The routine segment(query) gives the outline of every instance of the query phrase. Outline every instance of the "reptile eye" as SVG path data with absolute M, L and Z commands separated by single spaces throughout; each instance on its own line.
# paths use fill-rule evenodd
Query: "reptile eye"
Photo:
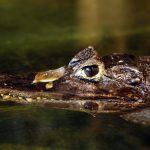
M 96 75 L 97 73 L 98 75 L 99 69 L 97 65 L 92 65 L 90 66 L 86 66 L 82 68 L 82 69 L 86 75 L 88 77 L 92 77 Z
M 95 61 L 90 61 L 88 62 L 87 62 L 84 64 L 74 72 L 73 77 L 74 75 L 76 79 L 77 78 L 81 80 L 85 80 L 91 82 L 99 82 L 103 75 L 104 75 L 105 71 L 105 67 L 103 63 L 104 62 L 97 61 L 93 62 Z

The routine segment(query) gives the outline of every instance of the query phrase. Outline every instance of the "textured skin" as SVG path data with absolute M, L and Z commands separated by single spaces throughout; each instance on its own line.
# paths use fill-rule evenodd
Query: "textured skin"
M 78 53 L 70 62 L 68 66 L 66 66 L 66 70 L 63 76 L 58 80 L 53 82 L 53 88 L 49 90 L 45 89 L 45 83 L 31 84 L 34 79 L 35 74 L 30 74 L 18 76 L 6 75 L 0 75 L 0 93 L 2 97 L 3 101 L 11 101 L 19 103 L 28 104 L 42 105 L 52 107 L 62 108 L 74 110 L 87 111 L 100 113 L 101 112 L 120 112 L 137 108 L 142 107 L 150 107 L 150 57 L 148 56 L 136 57 L 132 55 L 124 54 L 114 54 L 106 56 L 100 58 L 97 52 L 91 47 L 89 47 Z M 81 79 L 75 76 L 75 72 L 83 65 L 90 60 L 94 62 L 103 63 L 105 64 L 105 73 L 98 82 L 92 81 L 85 79 Z
M 139 69 L 143 74 L 144 78 L 144 82 L 145 84 L 150 86 L 150 56 L 141 56 L 143 57 L 139 57 L 139 59 L 138 63 Z

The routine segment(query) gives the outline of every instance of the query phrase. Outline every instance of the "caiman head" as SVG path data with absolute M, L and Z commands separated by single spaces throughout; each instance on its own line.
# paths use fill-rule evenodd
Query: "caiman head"
M 45 72 L 41 72 L 36 75 L 33 83 L 38 85 L 38 82 L 45 82 L 45 88 L 51 93 L 61 93 L 61 98 L 65 100 L 82 100 L 84 106 L 91 109 L 99 107 L 97 102 L 99 102 L 104 106 L 107 111 L 113 107 L 117 109 L 122 107 L 122 109 L 127 109 L 132 108 L 135 106 L 140 106 L 146 102 L 149 97 L 149 85 L 146 85 L 142 71 L 138 68 L 138 60 L 135 56 L 126 54 L 115 54 L 103 57 L 100 57 L 98 53 L 90 46 L 80 52 L 70 61 L 68 65 L 54 70 L 50 70 Z
M 21 103 L 26 103 L 43 104 L 50 107 L 65 108 L 69 109 L 82 110 L 87 110 L 99 112 L 106 112 L 115 111 L 115 112 L 135 109 L 136 108 L 145 106 L 149 106 L 150 102 L 150 80 L 149 73 L 150 67 L 149 63 L 150 61 L 149 56 L 145 57 L 136 57 L 132 55 L 124 54 L 114 54 L 102 57 L 91 47 L 91 46 L 81 51 L 71 60 L 67 66 L 64 66 L 54 70 L 49 70 L 44 72 L 40 72 L 35 75 L 34 79 L 29 75 L 24 77 L 12 76 L 0 76 L 0 93 L 3 98 Z

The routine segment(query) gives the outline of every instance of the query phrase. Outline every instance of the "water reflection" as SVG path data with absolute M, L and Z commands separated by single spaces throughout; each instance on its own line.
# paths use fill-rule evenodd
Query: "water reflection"
M 44 70 L 48 68 L 53 68 L 64 65 L 78 51 L 90 45 L 94 45 L 99 52 L 103 55 L 115 52 L 123 52 L 132 53 L 136 55 L 149 55 L 150 43 L 149 45 L 150 33 L 150 29 L 149 12 L 150 8 L 149 1 L 142 1 L 142 8 L 141 5 L 141 1 L 137 0 L 130 1 L 122 0 L 118 0 L 114 1 L 110 0 L 93 0 L 85 0 L 71 1 L 67 0 L 63 1 L 57 0 L 39 1 L 33 0 L 21 0 L 23 1 L 15 0 L 1 0 L 0 5 L 0 16 L 1 20 L 0 25 L 0 65 L 0 72 L 23 72 Z M 56 62 L 54 58 L 58 58 Z
M 77 9 L 78 19 L 77 21 L 78 25 L 78 34 L 82 37 L 79 42 L 80 42 L 80 45 L 89 44 L 93 44 L 93 43 L 97 45 L 100 39 L 103 39 L 104 34 L 105 35 L 109 35 L 113 36 L 117 32 L 121 32 L 125 30 L 130 24 L 128 21 L 126 11 L 127 13 L 128 9 L 126 6 L 126 1 L 122 0 L 111 1 L 101 0 L 93 0 L 95 1 L 89 0 L 78 0 L 78 5 Z M 122 52 L 127 49 L 126 48 L 126 38 L 127 37 L 123 36 L 115 40 L 116 45 L 115 50 Z M 111 6 L 111 8 L 109 7 L 107 6 Z
M 4 110 L 7 109 L 7 112 L 1 110 L 0 117 L 0 144 L 0 148 L 10 146 L 10 149 L 15 149 L 18 147 L 26 149 L 26 148 L 37 149 L 91 149 L 95 150 L 102 149 L 110 149 L 110 147 L 113 149 L 136 149 L 149 148 L 150 144 L 148 140 L 150 136 L 150 128 L 146 127 L 144 128 L 141 126 L 137 125 L 124 121 L 116 115 L 110 115 L 106 114 L 100 115 L 95 118 L 88 114 L 63 110 L 51 109 L 32 107 L 24 106 L 26 107 L 17 107 L 13 106 L 11 107 L 5 107 Z
M 122 51 L 137 54 L 144 54 L 148 55 L 150 46 L 149 41 L 150 24 L 149 19 L 149 6 L 147 1 L 143 1 L 141 7 L 140 1 L 136 1 L 132 2 L 123 0 L 109 1 L 99 0 L 90 1 L 92 0 L 70 1 L 66 0 L 62 2 L 58 0 L 39 1 L 38 2 L 34 0 L 30 1 L 6 0 L 1 0 L 0 11 L 0 16 L 1 20 L 0 25 L 0 29 L 1 33 L 0 38 L 0 55 L 1 71 L 7 72 L 18 71 L 30 71 L 42 69 L 46 69 L 48 66 L 53 67 L 64 64 L 70 58 L 79 50 L 89 45 L 94 45 L 101 53 L 103 55 L 114 52 L 120 52 Z M 59 61 L 52 60 L 57 57 Z M 13 64 L 10 69 L 9 64 Z
M 92 0 L 78 0 L 77 7 L 77 16 L 78 20 L 77 21 L 78 25 L 77 30 L 78 28 L 78 33 L 81 37 L 79 41 L 78 41 L 80 45 L 88 44 L 92 44 L 92 43 L 96 44 L 98 40 L 98 38 L 100 38 L 99 34 L 100 34 L 99 28 L 100 30 L 99 19 L 99 14 L 98 16 L 99 7 L 98 0 L 90 1 Z

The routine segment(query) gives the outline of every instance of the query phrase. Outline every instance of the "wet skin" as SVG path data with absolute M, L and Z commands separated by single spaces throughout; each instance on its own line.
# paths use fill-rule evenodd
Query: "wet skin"
M 87 111 L 99 113 L 104 112 L 122 112 L 142 107 L 150 107 L 150 56 L 143 56 L 137 57 L 132 55 L 124 54 L 114 54 L 102 57 L 100 57 L 98 53 L 91 46 L 79 52 L 71 61 L 70 61 L 68 65 L 54 70 L 50 70 L 45 72 L 41 72 L 36 74 L 31 74 L 19 76 L 5 75 L 0 75 L 0 91 L 3 101 L 12 101 L 17 103 L 38 105 L 75 110 L 82 111 Z

